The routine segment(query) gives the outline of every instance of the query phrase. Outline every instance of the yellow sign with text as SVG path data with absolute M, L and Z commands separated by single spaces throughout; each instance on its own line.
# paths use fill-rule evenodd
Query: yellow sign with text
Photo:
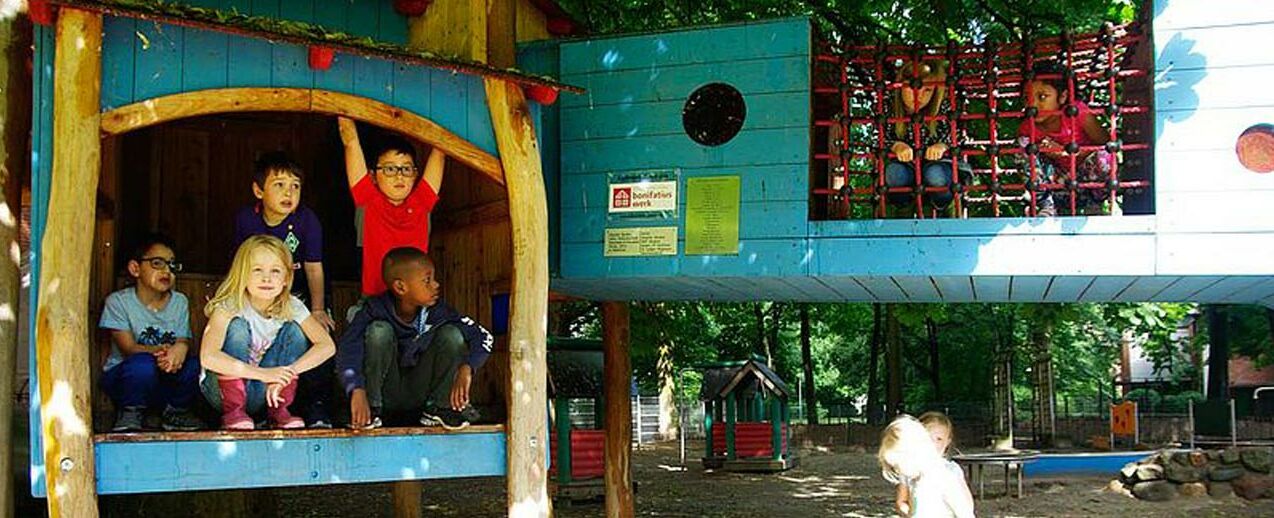
M 604 257 L 668 256 L 677 254 L 677 227 L 646 227 L 612 228 L 606 229 L 604 239 Z

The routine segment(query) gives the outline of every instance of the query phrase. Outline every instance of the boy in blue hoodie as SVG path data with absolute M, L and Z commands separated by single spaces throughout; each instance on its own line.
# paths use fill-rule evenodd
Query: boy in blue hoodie
M 494 340 L 489 332 L 470 318 L 462 315 L 439 299 L 440 286 L 434 276 L 434 265 L 425 252 L 413 247 L 399 247 L 388 252 L 382 262 L 382 275 L 388 291 L 366 300 L 338 343 L 337 366 L 340 379 L 350 399 L 350 427 L 361 429 L 381 427 L 383 418 L 419 412 L 421 425 L 458 429 L 466 427 L 477 416 L 469 403 L 469 391 L 473 375 L 491 353 Z

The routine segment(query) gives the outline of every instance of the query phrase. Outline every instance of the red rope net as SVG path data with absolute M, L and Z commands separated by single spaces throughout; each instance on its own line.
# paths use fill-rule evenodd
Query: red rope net
M 1065 35 L 1019 43 L 936 47 L 819 45 L 815 66 L 815 161 L 811 209 L 817 219 L 839 219 L 1096 215 L 1150 211 L 1150 83 L 1147 78 L 1148 50 L 1137 46 L 1144 38 L 1131 26 L 1106 25 L 1100 32 L 1078 36 Z

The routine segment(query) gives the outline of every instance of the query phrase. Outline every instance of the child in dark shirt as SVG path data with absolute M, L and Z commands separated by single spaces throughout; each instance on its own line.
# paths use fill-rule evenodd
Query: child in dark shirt
M 474 373 L 485 361 L 492 350 L 494 339 L 488 331 L 468 317 L 461 315 L 439 299 L 439 285 L 434 276 L 434 265 L 423 251 L 409 246 L 389 250 L 382 261 L 381 270 L 387 291 L 366 300 L 339 341 L 337 359 L 339 377 L 350 399 L 351 428 L 372 428 L 381 426 L 383 418 L 418 413 L 421 425 L 458 429 L 466 427 L 477 416 L 469 404 L 469 391 Z

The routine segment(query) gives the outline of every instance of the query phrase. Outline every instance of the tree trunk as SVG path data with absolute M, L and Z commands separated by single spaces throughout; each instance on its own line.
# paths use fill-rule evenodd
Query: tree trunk
M 879 393 L 877 389 L 878 381 L 880 348 L 882 336 L 882 323 L 883 315 L 881 303 L 873 303 L 873 323 L 869 357 L 867 392 L 867 402 L 866 415 L 868 424 L 878 424 L 882 421 L 879 406 Z
M 767 365 L 769 365 L 769 353 L 768 346 L 766 342 L 767 337 L 765 319 L 765 313 L 761 302 L 754 302 L 753 307 L 754 315 L 756 319 L 757 329 L 757 345 L 760 349 L 760 353 L 766 357 L 767 361 Z
M 1014 404 L 1012 390 L 1012 380 L 1014 349 L 1012 338 L 1013 334 L 1014 320 L 1010 313 L 1005 326 L 997 314 L 993 320 L 996 340 L 995 362 L 993 374 L 993 391 L 994 433 L 997 438 L 993 448 L 998 449 L 1011 449 L 1014 444 Z M 998 313 L 992 308 L 993 314 Z
M 774 354 L 779 348 L 779 333 L 782 327 L 781 324 L 782 318 L 785 308 L 784 304 L 772 301 L 769 313 L 770 313 L 769 323 L 767 327 L 766 356 L 767 365 L 772 369 L 777 369 L 774 360 Z
M 660 332 L 660 339 L 659 354 L 656 367 L 658 376 L 660 380 L 659 405 L 660 410 L 659 419 L 660 435 L 666 440 L 672 440 L 678 438 L 680 425 L 678 418 L 678 403 L 676 395 L 676 368 L 673 358 L 673 352 L 675 344 L 671 339 Z
M 11 314 L 24 318 L 18 311 L 21 285 L 18 249 L 19 231 L 17 219 L 21 211 L 21 178 L 29 176 L 30 156 L 28 152 L 32 82 L 31 72 L 26 65 L 32 43 L 32 32 L 28 18 L 23 16 L 0 17 L 0 77 L 5 77 L 4 100 L 0 104 L 0 214 L 8 215 L 9 221 L 0 221 L 0 249 L 13 252 L 0 254 L 0 306 L 11 308 Z M 18 324 L 16 318 L 0 316 L 0 473 L 9 478 L 14 473 L 12 428 L 14 383 L 18 343 Z M 7 482 L 0 485 L 0 518 L 12 518 L 15 506 L 14 485 Z
M 896 305 L 887 303 L 885 311 L 885 319 L 886 323 L 885 334 L 887 382 L 886 401 L 886 413 L 885 420 L 891 420 L 902 411 L 902 372 L 900 327 L 896 313 Z
M 805 416 L 808 424 L 817 425 L 818 421 L 817 403 L 811 345 L 809 308 L 808 304 L 801 304 L 800 309 L 800 334 L 804 383 L 806 389 L 804 395 Z
M 929 372 L 934 392 L 934 400 L 940 402 L 944 401 L 943 395 L 940 382 L 939 357 L 937 329 L 936 323 L 930 318 L 926 318 L 926 326 L 928 342 L 929 360 Z
M 1130 389 L 1131 375 L 1131 345 L 1135 339 L 1131 330 L 1126 330 L 1121 334 L 1120 343 L 1120 368 L 1119 372 L 1120 388 L 1120 395 L 1126 397 Z
M 1034 380 L 1035 396 L 1033 427 L 1037 443 L 1042 447 L 1051 447 L 1055 436 L 1055 395 L 1051 356 L 1051 336 L 1053 325 L 1050 321 L 1032 322 L 1031 341 L 1033 349 L 1033 359 L 1032 372 Z
M 1207 398 L 1211 400 L 1226 400 L 1229 396 L 1229 377 L 1228 364 L 1230 344 L 1229 333 L 1229 314 L 1225 307 L 1220 305 L 1208 305 L 1205 310 L 1208 317 L 1209 345 L 1208 363 Z

